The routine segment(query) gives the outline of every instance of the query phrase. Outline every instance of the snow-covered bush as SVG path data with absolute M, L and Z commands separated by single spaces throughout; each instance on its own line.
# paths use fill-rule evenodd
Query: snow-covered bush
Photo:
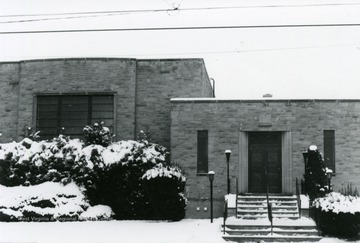
M 328 194 L 324 197 L 318 198 L 314 200 L 313 205 L 315 209 L 315 218 L 319 228 L 324 234 L 328 235 L 344 237 L 356 237 L 360 232 L 360 197 L 358 197 L 347 195 L 343 195 L 337 192 L 333 192 Z
M 308 150 L 308 160 L 306 165 L 304 179 L 305 177 L 305 186 L 310 199 L 312 202 L 316 198 L 324 196 L 329 191 L 327 178 L 326 173 L 326 168 L 324 162 L 320 153 L 315 145 L 311 145 Z
M 164 163 L 168 153 L 165 147 L 155 144 L 149 143 L 145 140 L 139 142 L 130 140 L 128 141 L 121 141 L 113 143 L 107 147 L 99 145 L 89 145 L 83 149 L 80 158 L 91 170 L 87 175 L 90 175 L 91 180 L 83 180 L 87 196 L 92 205 L 101 204 L 109 205 L 114 212 L 116 219 L 140 219 L 149 218 L 149 202 L 142 185 L 141 176 L 149 169 L 160 163 Z
M 100 122 L 102 123 L 94 123 L 94 125 L 90 126 L 89 125 L 85 126 L 83 130 L 85 135 L 85 144 L 88 145 L 94 144 L 96 145 L 100 145 L 106 147 L 110 144 L 113 136 L 109 128 L 104 126 L 104 122 Z
M 184 193 L 186 178 L 183 172 L 179 167 L 165 166 L 159 164 L 153 168 L 146 171 L 142 177 L 144 183 L 151 207 L 153 211 L 152 219 L 171 220 L 182 220 L 185 216 L 185 212 L 187 204 L 187 199 Z
M 21 186 L 11 187 L 0 186 L 0 221 L 69 221 L 78 220 L 79 216 L 84 213 L 89 206 L 82 192 L 75 183 L 70 183 L 65 186 L 59 183 L 48 182 L 38 185 L 25 187 Z
M 149 218 L 149 200 L 145 192 L 141 178 L 145 172 L 156 165 L 165 163 L 167 154 L 166 148 L 157 144 L 148 143 L 144 140 L 139 142 L 130 140 L 112 143 L 107 147 L 97 144 L 86 145 L 78 139 L 71 139 L 61 135 L 51 141 L 33 141 L 27 138 L 18 143 L 14 142 L 0 145 L 0 184 L 7 186 L 24 186 L 37 185 L 48 181 L 66 183 L 74 182 L 85 189 L 86 196 L 92 206 L 100 204 L 110 206 L 116 214 L 117 219 L 138 219 Z
M 83 143 L 77 139 L 70 139 L 61 135 L 59 137 L 55 138 L 51 141 L 41 141 L 37 142 L 26 138 L 17 143 L 15 142 L 4 144 L 0 144 L 0 184 L 7 186 L 30 185 L 36 185 L 48 181 L 68 183 L 73 178 L 77 177 L 79 173 L 83 173 L 86 167 L 79 159 L 83 148 Z
M 114 215 L 112 210 L 109 206 L 103 205 L 98 205 L 91 207 L 87 208 L 87 210 L 82 213 L 79 217 L 80 220 L 89 220 L 93 221 L 98 220 L 107 220 L 111 219 L 113 215 Z

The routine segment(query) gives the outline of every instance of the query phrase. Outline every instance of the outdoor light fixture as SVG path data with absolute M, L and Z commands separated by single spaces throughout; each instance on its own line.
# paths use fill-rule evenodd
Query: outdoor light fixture
M 308 157 L 308 151 L 306 150 L 305 149 L 302 153 L 303 155 L 305 166 L 306 168 Z
M 225 151 L 227 166 L 227 194 L 230 194 L 230 185 L 229 170 L 229 165 L 231 153 L 231 150 L 227 150 Z
M 210 210 L 211 216 L 210 214 L 211 219 L 211 223 L 213 223 L 213 182 L 215 174 L 215 172 L 213 171 L 209 171 L 208 174 L 210 182 Z
M 332 191 L 331 190 L 331 186 L 332 172 L 331 170 L 327 170 L 326 173 L 326 174 L 328 181 L 328 192 Z

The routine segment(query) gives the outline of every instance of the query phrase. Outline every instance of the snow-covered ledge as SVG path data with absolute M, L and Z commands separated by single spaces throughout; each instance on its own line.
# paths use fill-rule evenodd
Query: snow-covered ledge
M 236 213 L 236 194 L 228 194 L 226 195 L 225 196 L 225 201 L 229 202 L 228 203 L 228 209 L 227 211 L 228 217 L 235 217 Z

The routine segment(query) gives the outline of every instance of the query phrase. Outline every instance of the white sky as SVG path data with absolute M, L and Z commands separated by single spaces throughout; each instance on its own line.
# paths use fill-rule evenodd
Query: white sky
M 83 57 L 155 58 L 204 58 L 209 76 L 216 80 L 216 97 L 221 98 L 261 98 L 263 94 L 270 93 L 276 98 L 360 98 L 360 26 L 348 27 L 280 28 L 223 29 L 197 30 L 137 31 L 30 34 L 0 34 L 0 61 L 14 61 L 30 59 Z M 140 13 L 82 18 L 15 23 L 3 23 L 8 21 L 63 17 L 65 16 L 46 16 L 0 17 L 0 32 L 10 31 L 75 29 L 122 28 L 170 27 L 179 26 L 269 25 L 280 24 L 303 24 L 360 23 L 360 0 L 354 0 L 229 0 L 225 1 L 215 0 L 121 0 L 0 0 L 0 15 L 58 13 L 150 9 L 165 9 L 180 5 L 180 10 L 174 12 Z M 189 11 L 181 10 L 194 7 L 243 7 L 234 9 Z

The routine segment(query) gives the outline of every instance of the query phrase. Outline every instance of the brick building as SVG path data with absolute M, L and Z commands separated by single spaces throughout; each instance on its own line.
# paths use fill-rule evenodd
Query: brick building
M 208 207 L 209 191 L 209 180 L 206 175 L 209 170 L 215 171 L 214 187 L 215 209 L 216 216 L 220 216 L 223 205 L 223 198 L 227 191 L 227 165 L 224 150 L 232 150 L 229 166 L 231 193 L 235 193 L 237 186 L 239 193 L 265 193 L 267 183 L 271 193 L 294 194 L 295 190 L 296 178 L 301 179 L 304 173 L 303 151 L 313 144 L 318 146 L 319 151 L 323 153 L 325 164 L 335 172 L 332 182 L 336 191 L 350 183 L 360 189 L 360 100 L 234 100 L 204 99 L 171 99 L 171 142 L 172 162 L 181 164 L 188 173 L 187 190 L 187 195 L 192 203 L 188 209 L 188 214 L 197 217 L 202 217 L 208 215 L 203 208 Z M 236 178 L 239 179 L 236 187 Z
M 295 180 L 302 177 L 304 170 L 302 151 L 312 144 L 318 145 L 319 150 L 323 152 L 326 165 L 335 171 L 333 181 L 335 192 L 350 182 L 360 189 L 360 138 L 360 100 L 223 100 L 213 98 L 213 91 L 202 59 L 140 60 L 132 59 L 80 58 L 78 59 L 60 59 L 40 60 L 0 63 L 0 134 L 0 142 L 22 139 L 28 126 L 35 130 L 40 130 L 43 137 L 50 137 L 62 133 L 73 136 L 81 136 L 83 125 L 103 121 L 116 133 L 116 140 L 135 139 L 141 130 L 148 130 L 151 134 L 152 141 L 163 145 L 171 149 L 171 161 L 184 167 L 188 178 L 186 192 L 190 202 L 187 211 L 187 217 L 208 217 L 209 213 L 205 208 L 209 208 L 209 180 L 206 173 L 211 170 L 216 172 L 214 183 L 215 216 L 221 216 L 224 196 L 227 192 L 227 168 L 224 151 L 230 149 L 232 153 L 230 160 L 230 189 L 233 194 L 238 187 L 239 192 L 264 193 L 264 168 L 268 171 L 270 191 L 276 193 L 291 194 L 295 193 Z
M 60 133 L 73 136 L 79 136 L 83 135 L 82 128 L 87 124 L 102 121 L 113 130 L 117 140 L 130 139 L 135 139 L 141 130 L 148 130 L 151 134 L 152 141 L 170 147 L 170 98 L 179 97 L 212 97 L 213 93 L 205 67 L 203 59 L 139 60 L 134 59 L 80 58 L 78 59 L 53 59 L 0 63 L 0 100 L 1 104 L 0 115 L 1 142 L 5 142 L 22 139 L 28 127 L 41 132 L 42 138 L 50 138 Z

